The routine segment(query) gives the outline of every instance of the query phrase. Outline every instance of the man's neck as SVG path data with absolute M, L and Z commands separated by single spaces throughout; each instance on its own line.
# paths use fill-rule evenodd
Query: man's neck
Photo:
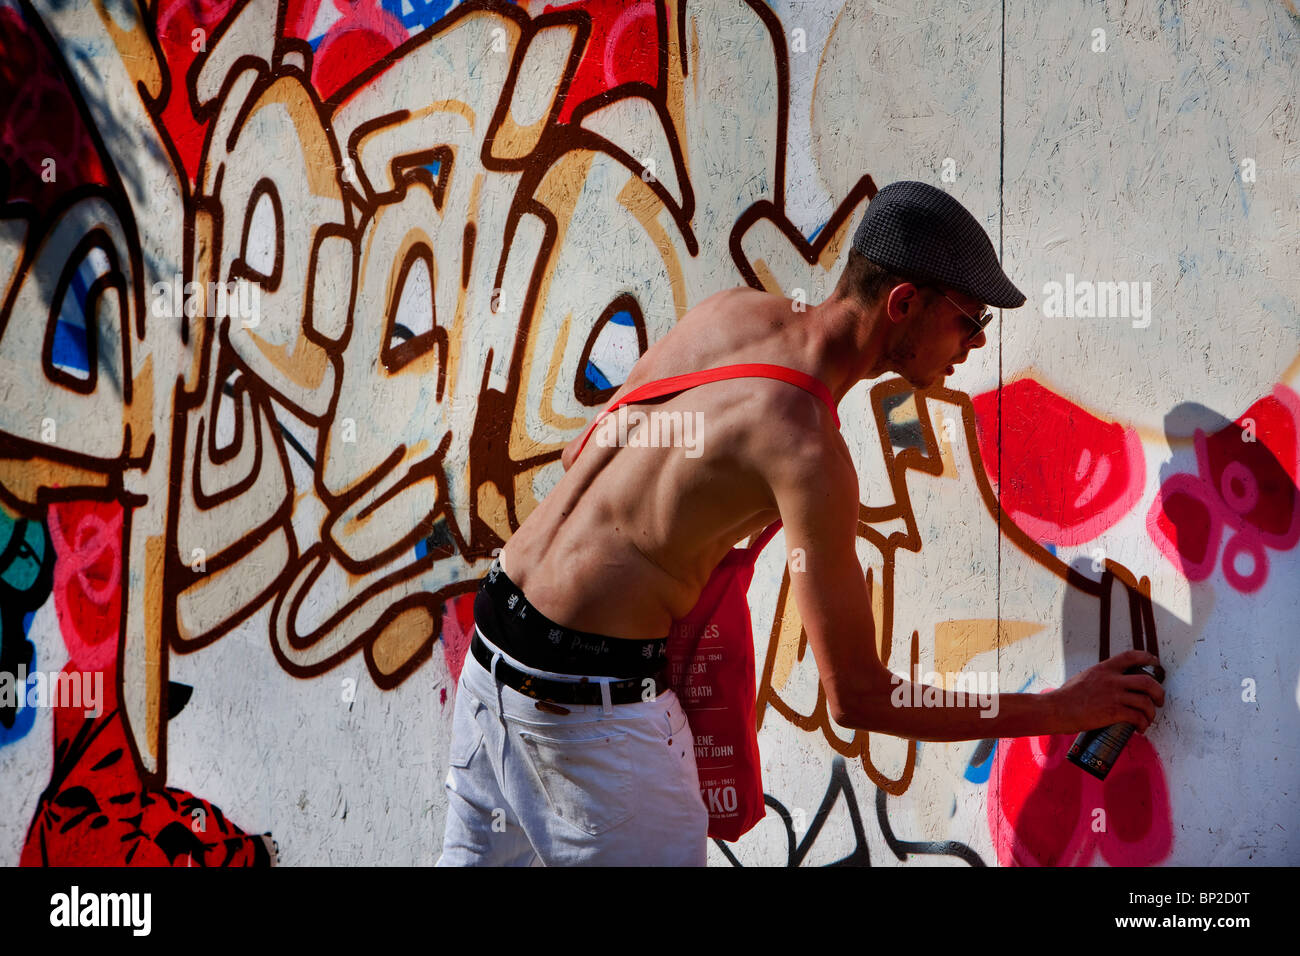
M 884 316 L 883 302 L 869 309 L 853 298 L 832 296 L 810 310 L 807 324 L 813 343 L 821 378 L 829 388 L 836 403 L 840 402 L 851 388 L 860 381 L 877 377 L 890 370 L 885 355 L 884 339 L 888 324 Z

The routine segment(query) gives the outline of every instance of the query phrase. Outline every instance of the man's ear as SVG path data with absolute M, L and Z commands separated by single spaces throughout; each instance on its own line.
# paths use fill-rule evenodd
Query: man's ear
M 892 323 L 898 324 L 910 318 L 919 305 L 921 300 L 920 291 L 915 285 L 909 282 L 904 282 L 893 287 L 888 294 L 886 304 L 886 314 Z

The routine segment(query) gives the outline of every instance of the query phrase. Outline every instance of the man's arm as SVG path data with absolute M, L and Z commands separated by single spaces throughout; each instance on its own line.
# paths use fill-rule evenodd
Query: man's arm
M 950 741 L 1076 732 L 1127 719 L 1144 732 L 1164 698 L 1160 684 L 1146 676 L 1125 676 L 1122 669 L 1156 660 L 1146 652 L 1127 651 L 1082 672 L 1058 690 L 1043 694 L 1000 694 L 987 710 L 975 705 L 932 707 L 895 705 L 895 701 L 922 701 L 926 685 L 913 685 L 890 672 L 879 658 L 868 592 L 855 547 L 858 507 L 858 480 L 846 449 L 811 433 L 775 467 L 772 485 L 785 530 L 787 549 L 803 548 L 802 571 L 790 571 L 791 589 L 817 665 L 831 718 L 842 726 L 921 740 Z

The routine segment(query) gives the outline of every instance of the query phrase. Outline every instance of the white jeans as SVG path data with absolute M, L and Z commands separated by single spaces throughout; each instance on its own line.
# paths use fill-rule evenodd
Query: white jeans
M 467 653 L 457 687 L 446 789 L 448 808 L 440 866 L 515 865 L 705 866 L 709 816 L 699 788 L 692 736 L 684 710 L 671 688 L 653 700 L 604 707 L 564 704 L 568 715 L 540 710 L 536 700 L 498 682 L 472 655 Z

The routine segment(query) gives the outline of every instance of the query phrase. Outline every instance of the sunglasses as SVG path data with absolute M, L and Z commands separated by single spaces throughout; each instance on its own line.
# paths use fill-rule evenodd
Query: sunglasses
M 992 320 L 993 316 L 992 310 L 986 307 L 978 316 L 970 316 L 961 306 L 945 293 L 939 290 L 942 296 L 957 308 L 964 317 L 975 326 L 967 341 L 972 340 L 978 336 Z

